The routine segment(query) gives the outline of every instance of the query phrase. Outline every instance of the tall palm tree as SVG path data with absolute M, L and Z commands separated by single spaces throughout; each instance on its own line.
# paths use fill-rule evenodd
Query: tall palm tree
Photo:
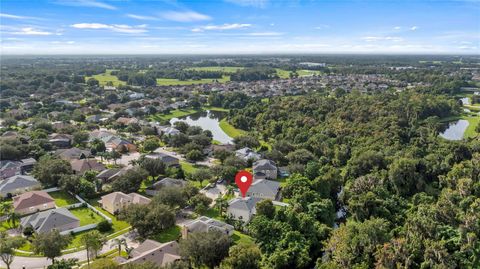
M 124 238 L 115 238 L 114 240 L 113 238 L 113 243 L 118 249 L 118 254 L 121 255 L 121 250 L 122 246 L 126 246 L 127 242 L 126 244 L 126 239 Z
M 8 203 L 4 202 L 6 203 L 1 203 L 0 206 L 0 213 L 1 211 L 0 215 L 7 215 L 10 211 L 12 208 L 12 204 L 10 203 Z
M 13 228 L 15 228 L 16 224 L 19 219 L 19 215 L 13 211 L 9 211 L 11 212 L 9 213 L 7 219 L 8 217 L 8 222 L 10 223 L 10 227 Z
M 218 197 L 215 201 L 215 206 L 219 211 L 220 215 L 224 215 L 223 214 L 226 210 L 228 206 L 228 202 L 225 198 L 221 197 Z

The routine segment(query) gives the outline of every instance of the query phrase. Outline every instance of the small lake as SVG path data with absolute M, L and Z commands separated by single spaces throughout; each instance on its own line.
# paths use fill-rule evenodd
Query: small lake
M 440 133 L 440 136 L 448 140 L 462 140 L 463 138 L 464 133 L 468 127 L 469 123 L 467 120 L 457 120 L 459 121 L 450 122 L 444 131 Z
M 207 110 L 207 111 L 198 112 L 185 117 L 176 118 L 172 118 L 169 123 L 173 124 L 178 121 L 183 121 L 192 126 L 198 126 L 205 130 L 211 131 L 213 135 L 213 139 L 218 141 L 224 144 L 233 143 L 233 139 L 229 136 L 220 128 L 219 123 L 227 114 L 224 112 Z

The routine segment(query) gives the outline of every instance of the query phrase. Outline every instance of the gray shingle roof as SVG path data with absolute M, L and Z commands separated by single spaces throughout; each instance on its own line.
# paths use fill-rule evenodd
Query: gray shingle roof
M 2 181 L 0 181 L 0 192 L 4 193 L 8 193 L 10 191 L 20 188 L 26 188 L 34 186 L 39 184 L 39 183 L 36 179 L 31 176 L 21 175 L 17 175 L 10 177 Z
M 57 208 L 51 210 L 40 212 L 26 217 L 21 219 L 20 222 L 22 227 L 31 226 L 39 233 L 44 232 L 48 232 L 58 227 L 61 227 L 68 224 L 80 221 L 67 209 L 65 208 Z

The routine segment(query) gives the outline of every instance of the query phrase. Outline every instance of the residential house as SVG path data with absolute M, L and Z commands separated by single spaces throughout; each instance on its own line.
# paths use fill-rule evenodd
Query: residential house
M 256 202 L 259 200 L 252 197 L 247 197 L 243 198 L 235 198 L 229 201 L 229 205 L 227 209 L 227 215 L 236 220 L 240 220 L 246 223 L 248 223 L 251 219 L 254 214 L 256 214 Z
M 159 159 L 167 166 L 179 166 L 179 159 L 170 155 L 160 152 L 153 152 L 155 153 L 151 153 L 144 156 L 147 158 L 154 159 Z
M 163 135 L 172 136 L 180 134 L 181 132 L 177 129 L 173 127 L 166 127 L 161 130 Z
M 187 181 L 180 179 L 167 178 L 169 177 L 165 178 L 164 178 L 159 181 L 155 182 L 152 186 L 148 187 L 145 191 L 147 195 L 154 196 L 158 193 L 159 190 L 165 187 L 183 187 L 187 185 Z
M 276 200 L 280 187 L 280 183 L 276 181 L 268 180 L 264 179 L 261 179 L 254 181 L 248 190 L 246 194 L 246 196 L 255 198 Z
M 106 169 L 97 174 L 96 178 L 102 181 L 102 183 L 107 183 L 115 181 L 117 179 L 124 174 L 125 174 L 128 169 L 129 168 L 109 168 L 111 169 Z
M 4 180 L 0 182 L 0 197 L 7 197 L 33 190 L 41 188 L 41 184 L 37 180 L 31 176 L 25 175 L 15 175 Z
M 251 149 L 251 148 L 246 147 L 235 151 L 236 156 L 245 160 L 259 160 L 261 157 L 262 156 Z
M 230 236 L 233 235 L 234 230 L 233 226 L 221 221 L 204 216 L 202 216 L 194 220 L 188 222 L 183 225 L 182 230 L 182 238 L 186 239 L 190 233 L 199 232 L 208 232 L 214 230 L 219 231 Z
M 102 204 L 102 208 L 112 214 L 116 214 L 123 209 L 132 204 L 148 204 L 151 200 L 148 198 L 136 193 L 125 194 L 122 192 L 114 192 L 103 196 L 102 195 L 100 203 Z
M 26 158 L 28 159 L 23 159 L 19 162 L 21 162 L 20 167 L 21 165 L 21 173 L 24 174 L 28 173 L 32 171 L 34 167 L 37 162 L 34 158 Z
M 175 241 L 161 243 L 148 239 L 141 244 L 131 252 L 132 258 L 127 260 L 125 259 L 120 259 L 119 262 L 121 264 L 128 264 L 126 263 L 138 264 L 148 262 L 150 262 L 160 267 L 166 266 L 182 258 L 179 255 L 179 244 Z
M 49 209 L 55 208 L 55 201 L 47 192 L 43 191 L 30 191 L 17 196 L 13 197 L 13 202 L 14 212 L 21 215 L 32 213 Z
M 71 148 L 67 149 L 59 149 L 55 151 L 54 155 L 62 159 L 67 161 L 83 159 L 89 158 L 93 156 L 89 150 L 84 150 L 77 148 Z
M 120 124 L 125 125 L 135 124 L 139 122 L 138 119 L 134 118 L 119 117 L 116 121 L 116 122 Z
M 76 228 L 80 226 L 80 220 L 75 216 L 66 208 L 57 208 L 45 211 L 39 212 L 20 219 L 20 224 L 23 229 L 30 226 L 38 233 L 42 233 L 49 232 L 55 229 L 61 232 L 67 231 Z
M 93 123 L 98 123 L 102 120 L 102 116 L 98 114 L 94 115 L 93 115 L 86 117 L 86 122 Z
M 261 179 L 276 179 L 277 177 L 278 172 L 276 164 L 272 160 L 262 159 L 255 162 L 254 161 L 253 168 L 254 180 Z
M 49 136 L 49 142 L 54 146 L 57 148 L 70 148 L 72 139 L 72 136 L 67 134 L 52 134 L 50 135 Z
M 93 170 L 99 172 L 100 172 L 106 169 L 104 165 L 96 160 L 96 159 L 91 158 L 93 159 L 75 159 L 70 161 L 71 166 L 74 173 L 82 175 L 87 171 Z
M 121 151 L 125 150 L 129 152 L 134 152 L 138 149 L 137 148 L 134 144 L 127 140 L 117 136 L 110 136 L 101 138 L 104 142 L 107 149 L 107 150 L 111 151 L 115 150 L 116 151 L 123 152 Z
M 20 175 L 30 173 L 36 163 L 36 160 L 32 158 L 27 158 L 29 159 L 23 159 L 19 161 L 11 160 L 6 160 L 0 161 L 0 179 L 4 179 L 16 175 Z

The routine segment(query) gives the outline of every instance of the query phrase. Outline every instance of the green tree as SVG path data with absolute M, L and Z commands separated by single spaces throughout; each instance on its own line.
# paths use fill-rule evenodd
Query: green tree
M 159 159 L 155 159 L 142 157 L 139 161 L 139 165 L 148 172 L 149 176 L 154 177 L 165 173 L 166 167 L 165 163 L 164 163 Z
M 71 240 L 70 236 L 66 235 L 61 235 L 58 230 L 55 229 L 49 232 L 40 233 L 35 236 L 32 242 L 32 246 L 33 252 L 37 254 L 41 254 L 46 257 L 52 260 L 52 263 L 55 263 L 55 257 L 61 256 L 61 251 L 66 248 L 69 244 Z
M 229 249 L 229 256 L 223 260 L 220 265 L 220 269 L 241 269 L 245 268 L 254 269 L 259 269 L 261 268 L 260 264 L 262 256 L 260 251 L 256 245 L 252 244 L 241 244 L 233 246 Z
M 275 208 L 271 200 L 267 199 L 261 201 L 256 204 L 256 214 L 258 215 L 262 215 L 270 219 L 271 219 L 274 217 L 275 213 Z
M 7 267 L 7 269 L 10 269 L 10 266 L 13 261 L 15 257 L 15 249 L 22 247 L 26 240 L 23 238 L 19 236 L 12 236 L 14 237 L 9 236 L 6 232 L 2 231 L 1 233 L 0 231 L 0 259 L 4 262 Z
M 106 241 L 105 237 L 97 230 L 94 230 L 89 232 L 82 235 L 80 239 L 83 245 L 84 245 L 87 252 L 87 262 L 89 268 L 90 266 L 90 260 L 97 257 L 98 253 L 102 248 Z
M 196 149 L 189 151 L 185 156 L 187 160 L 195 162 L 198 161 L 202 160 L 204 157 L 201 151 Z
M 153 199 L 154 203 L 164 204 L 169 206 L 173 208 L 180 208 L 180 209 L 185 207 L 187 203 L 187 197 L 184 195 L 183 188 L 179 187 L 171 186 L 165 186 L 159 190 Z
M 143 144 L 143 150 L 146 152 L 152 152 L 160 146 L 158 139 L 154 138 L 149 138 L 151 139 L 146 139 Z
M 156 234 L 166 230 L 174 226 L 175 224 L 175 217 L 174 210 L 167 206 L 162 204 L 156 204 L 152 203 L 148 205 L 133 204 L 128 207 L 120 213 L 120 218 L 125 220 L 132 225 L 132 228 L 136 229 L 136 230 L 141 238 L 146 238 L 150 235 Z
M 58 186 L 60 180 L 63 175 L 69 175 L 73 173 L 71 166 L 67 161 L 50 157 L 48 156 L 44 156 L 36 163 L 32 172 L 33 176 L 46 186 Z
M 194 266 L 199 267 L 203 265 L 212 268 L 220 264 L 223 258 L 227 256 L 231 241 L 229 236 L 221 232 L 214 230 L 207 232 L 200 232 L 190 233 L 186 239 L 180 241 L 180 253 L 182 257 L 189 260 Z
M 53 264 L 48 266 L 47 269 L 70 269 L 76 266 L 78 262 L 78 259 L 74 258 L 73 258 L 66 260 L 67 259 L 63 259 Z
M 148 172 L 143 169 L 144 168 L 139 167 L 135 167 L 135 168 L 130 169 L 123 175 L 113 182 L 112 187 L 113 190 L 117 191 L 121 191 L 125 193 L 129 193 L 137 191 L 140 187 L 143 180 L 145 180 L 148 176 Z

